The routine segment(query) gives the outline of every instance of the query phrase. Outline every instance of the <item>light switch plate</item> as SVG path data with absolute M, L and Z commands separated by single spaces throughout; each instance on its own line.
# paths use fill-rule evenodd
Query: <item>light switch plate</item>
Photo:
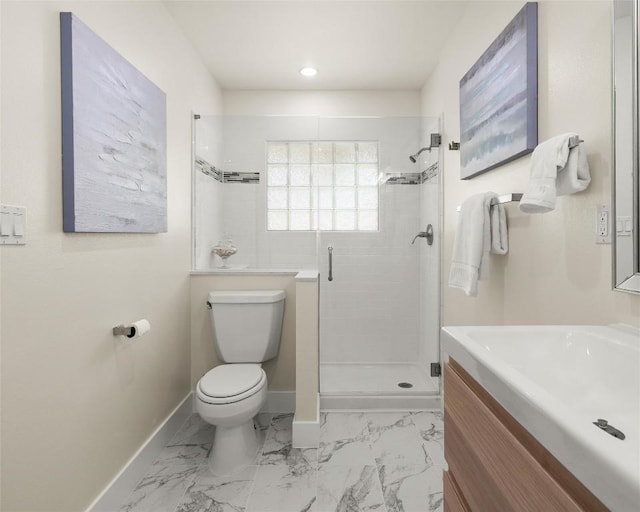
M 12 214 L 7 212 L 1 211 L 0 214 L 0 236 L 4 239 L 11 236 L 13 228 L 12 221 Z
M 6 205 L 0 205 L 0 245 L 26 245 L 26 208 Z
M 616 235 L 619 237 L 627 236 L 628 237 L 632 236 L 632 231 L 633 225 L 631 216 L 618 216 L 616 220 Z

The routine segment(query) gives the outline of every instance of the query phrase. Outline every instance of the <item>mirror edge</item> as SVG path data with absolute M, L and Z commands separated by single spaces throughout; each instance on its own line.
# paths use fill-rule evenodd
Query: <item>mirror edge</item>
M 617 276 L 618 260 L 618 246 L 616 226 L 617 211 L 616 194 L 616 99 L 615 33 L 616 15 L 615 7 L 621 0 L 611 0 L 611 39 L 612 43 L 611 58 L 611 73 L 612 83 L 611 106 L 611 117 L 612 165 L 611 182 L 612 220 L 611 224 L 612 232 L 612 287 L 614 291 L 635 294 L 640 294 L 639 241 L 640 236 L 639 211 L 640 211 L 638 158 L 639 154 L 638 139 L 638 124 L 639 120 L 638 99 L 638 0 L 632 0 L 633 17 L 632 34 L 632 83 L 633 136 L 632 158 L 633 162 L 633 273 L 628 277 L 618 282 Z

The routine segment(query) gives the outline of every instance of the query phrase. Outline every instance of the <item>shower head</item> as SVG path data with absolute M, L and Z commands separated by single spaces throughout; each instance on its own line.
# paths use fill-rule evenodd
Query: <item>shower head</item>
M 429 147 L 424 147 L 420 149 L 416 154 L 409 156 L 409 158 L 412 163 L 416 163 L 417 162 L 417 158 L 423 151 L 428 150 L 430 151 L 431 148 Z

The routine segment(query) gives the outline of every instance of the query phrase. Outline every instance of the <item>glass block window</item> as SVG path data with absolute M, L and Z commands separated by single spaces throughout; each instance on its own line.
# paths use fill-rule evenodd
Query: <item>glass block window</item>
M 310 230 L 339 231 L 378 231 L 378 143 L 373 141 L 299 142 L 276 141 L 267 143 L 267 229 L 286 231 Z

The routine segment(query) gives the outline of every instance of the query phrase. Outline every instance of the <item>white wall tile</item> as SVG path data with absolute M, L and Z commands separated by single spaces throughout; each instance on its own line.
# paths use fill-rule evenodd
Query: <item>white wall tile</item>
M 412 164 L 407 157 L 419 150 L 428 138 L 419 118 L 348 119 L 344 118 L 256 118 L 236 116 L 225 121 L 222 144 L 224 171 L 262 172 L 260 184 L 220 184 L 219 199 L 222 205 L 222 224 L 218 229 L 231 235 L 239 251 L 228 263 L 271 268 L 318 266 L 321 273 L 321 361 L 414 361 L 428 352 L 421 344 L 428 338 L 425 320 L 424 307 L 434 302 L 420 296 L 428 288 L 437 289 L 427 278 L 430 266 L 425 264 L 424 240 L 419 239 L 411 246 L 412 238 L 426 227 L 427 211 L 437 211 L 438 206 L 425 206 L 425 201 L 435 199 L 425 194 L 424 186 L 381 184 L 379 191 L 379 232 L 321 232 L 318 239 L 314 231 L 286 232 L 266 231 L 266 140 L 362 140 L 379 141 L 380 170 L 399 172 L 420 172 L 419 164 Z M 334 246 L 334 282 L 327 282 L 328 255 L 326 247 Z

